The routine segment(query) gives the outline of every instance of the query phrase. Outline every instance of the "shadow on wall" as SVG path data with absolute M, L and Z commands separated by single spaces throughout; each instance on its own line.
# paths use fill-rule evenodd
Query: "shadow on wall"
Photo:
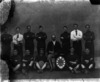
M 43 25 L 44 27 L 44 32 L 45 30 L 48 36 L 48 40 L 50 40 L 51 33 L 52 34 L 56 34 L 58 38 L 63 31 L 62 27 L 65 25 L 68 25 L 69 29 L 67 30 L 71 31 L 73 29 L 72 24 L 74 23 L 78 23 L 79 25 L 79 30 L 80 28 L 83 32 L 85 31 L 84 26 L 85 24 L 89 23 L 91 26 L 91 28 L 95 33 L 96 38 L 95 43 L 95 50 L 99 52 L 100 54 L 100 27 L 99 29 L 100 23 L 99 24 L 100 20 L 100 6 L 98 5 L 99 6 L 94 6 L 92 5 L 88 2 L 79 2 L 75 3 L 73 2 L 51 3 L 53 4 L 49 3 L 42 3 L 38 2 L 32 3 L 17 3 L 16 1 L 16 7 L 15 14 L 11 22 L 7 22 L 6 25 L 9 29 L 10 33 L 14 34 L 14 28 L 18 26 L 20 26 L 23 34 L 25 31 L 25 27 L 30 24 L 32 27 L 32 31 L 36 33 L 38 32 L 38 27 L 39 25 Z

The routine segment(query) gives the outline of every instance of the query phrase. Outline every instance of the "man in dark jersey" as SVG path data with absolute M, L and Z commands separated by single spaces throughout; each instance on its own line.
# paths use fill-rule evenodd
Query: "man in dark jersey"
M 68 66 L 69 70 L 73 73 L 78 73 L 79 72 L 78 68 L 79 70 L 79 61 L 77 55 L 75 53 L 74 48 L 71 48 L 70 54 L 68 56 Z
M 38 68 L 38 72 L 44 72 L 42 71 L 46 68 L 47 64 L 47 59 L 45 53 L 44 55 L 44 51 L 41 47 L 40 52 L 41 53 L 37 56 L 35 62 L 36 60 L 36 67 Z
M 62 43 L 62 51 L 63 53 L 66 57 L 67 58 L 68 53 L 69 55 L 70 49 L 70 33 L 68 33 L 67 28 L 69 27 L 65 26 L 63 27 L 64 31 L 61 35 L 60 38 L 60 39 Z
M 18 51 L 17 50 L 13 50 L 13 53 L 10 58 L 10 64 L 11 62 L 10 66 L 11 65 L 10 69 L 11 67 L 10 71 L 11 79 L 15 79 L 15 74 L 22 71 L 22 58 L 19 54 L 18 56 Z
M 56 40 L 56 36 L 54 35 L 52 35 L 51 39 L 52 37 L 52 41 L 49 42 L 47 46 L 47 50 L 48 58 L 50 64 L 51 70 L 55 69 L 55 61 L 56 59 L 59 55 L 61 51 L 61 47 L 60 42 Z
M 25 33 L 24 34 L 25 47 L 25 50 L 29 50 L 31 52 L 29 53 L 33 55 L 34 53 L 34 43 L 35 35 L 32 31 L 31 33 L 31 26 L 29 24 L 27 27 L 27 32 Z
M 87 73 L 90 71 L 94 70 L 95 66 L 95 64 L 93 56 L 91 54 L 89 49 L 87 47 L 85 50 L 85 54 L 84 52 L 82 56 L 82 61 L 81 66 L 82 68 L 82 72 Z
M 93 33 L 90 29 L 90 25 L 86 25 L 85 27 L 87 30 L 84 34 L 83 39 L 84 37 L 85 43 L 85 48 L 88 48 L 89 49 L 92 56 L 94 57 L 94 42 L 95 38 L 94 31 Z
M 25 52 L 26 52 L 24 56 L 23 55 L 22 63 L 22 67 L 23 73 L 26 73 L 26 75 L 28 71 L 29 73 L 30 67 L 31 69 L 34 63 L 34 59 L 32 54 L 31 56 L 30 50 L 26 50 Z
M 41 48 L 43 48 L 44 52 L 46 48 L 46 42 L 45 42 L 47 38 L 47 36 L 45 32 L 43 32 L 43 27 L 41 26 L 39 26 L 39 33 L 36 34 L 37 46 L 38 55 L 39 53 Z
M 7 32 L 7 28 L 6 27 L 4 32 L 1 36 L 1 44 L 2 42 L 1 48 L 2 52 L 1 50 L 1 59 L 5 61 L 7 64 L 10 71 L 10 60 L 11 50 L 12 36 L 13 35 L 11 35 Z M 10 78 L 10 72 L 9 74 L 9 80 Z

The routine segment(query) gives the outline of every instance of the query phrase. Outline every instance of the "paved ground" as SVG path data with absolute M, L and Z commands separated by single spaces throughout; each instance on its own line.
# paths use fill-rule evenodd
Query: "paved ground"
M 90 73 L 86 74 L 81 74 L 83 73 L 77 74 L 73 74 L 68 71 L 52 71 L 54 72 L 45 71 L 44 73 L 40 74 L 34 71 L 35 72 L 31 72 L 26 75 L 20 74 L 17 75 L 17 79 L 68 79 L 73 78 L 71 79 L 75 79 L 79 78 L 77 79 L 81 78 L 85 79 L 83 78 L 100 78 L 100 69 L 96 69 L 96 70 Z

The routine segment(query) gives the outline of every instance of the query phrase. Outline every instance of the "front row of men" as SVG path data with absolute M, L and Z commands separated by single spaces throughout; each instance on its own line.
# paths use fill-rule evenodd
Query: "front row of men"
M 89 71 L 93 71 L 95 67 L 95 64 L 93 56 L 90 53 L 90 51 L 87 47 L 85 50 L 82 54 L 81 61 L 80 63 L 79 56 L 80 55 L 76 54 L 76 53 L 73 47 L 72 49 L 71 47 L 70 52 L 67 56 L 62 53 L 60 49 L 61 49 L 61 45 L 60 47 L 59 42 L 56 43 L 57 46 L 53 48 L 56 48 L 53 50 L 52 51 L 50 47 L 52 44 L 50 41 L 47 48 L 47 54 L 44 53 L 44 49 L 41 48 L 39 53 L 35 56 L 32 56 L 29 50 L 26 50 L 24 56 L 23 54 L 23 58 L 21 55 L 19 55 L 17 50 L 14 50 L 13 53 L 10 58 L 10 73 L 18 72 L 19 71 L 25 74 L 28 74 L 26 73 L 33 69 L 38 69 L 36 70 L 40 73 L 44 72 L 42 71 L 47 68 L 48 70 L 49 68 L 51 72 L 52 71 L 56 69 L 60 69 L 59 70 L 65 69 L 65 70 L 67 69 L 71 71 L 73 73 L 80 73 L 78 72 L 88 73 Z M 55 40 L 55 36 L 53 34 L 52 39 L 53 40 Z

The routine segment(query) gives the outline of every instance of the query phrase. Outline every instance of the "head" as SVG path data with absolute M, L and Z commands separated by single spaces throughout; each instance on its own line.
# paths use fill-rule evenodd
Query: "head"
M 78 24 L 73 24 L 74 29 L 76 30 L 78 28 Z
M 39 31 L 42 32 L 43 30 L 43 26 L 40 25 L 39 27 Z
M 84 26 L 86 27 L 85 28 L 88 30 L 90 30 L 90 25 L 88 24 Z
M 40 56 L 43 56 L 44 52 L 44 50 L 42 49 L 40 49 Z
M 87 49 L 85 49 L 85 53 L 88 54 L 90 53 L 90 51 L 87 47 Z
M 7 33 L 8 29 L 9 28 L 5 27 L 4 32 Z
M 30 51 L 28 50 L 26 50 L 26 55 L 30 55 Z
M 27 32 L 30 32 L 31 30 L 31 26 L 29 24 L 26 29 L 27 29 Z
M 13 52 L 14 55 L 17 55 L 18 53 L 17 49 L 16 51 L 15 49 Z
M 65 26 L 63 27 L 64 31 L 67 31 L 67 28 L 69 27 Z
M 52 40 L 52 41 L 56 41 L 56 36 L 54 35 L 51 36 Z
M 74 48 L 71 48 L 70 50 L 71 54 L 74 53 Z
M 16 32 L 19 33 L 20 33 L 20 27 L 16 27 Z

